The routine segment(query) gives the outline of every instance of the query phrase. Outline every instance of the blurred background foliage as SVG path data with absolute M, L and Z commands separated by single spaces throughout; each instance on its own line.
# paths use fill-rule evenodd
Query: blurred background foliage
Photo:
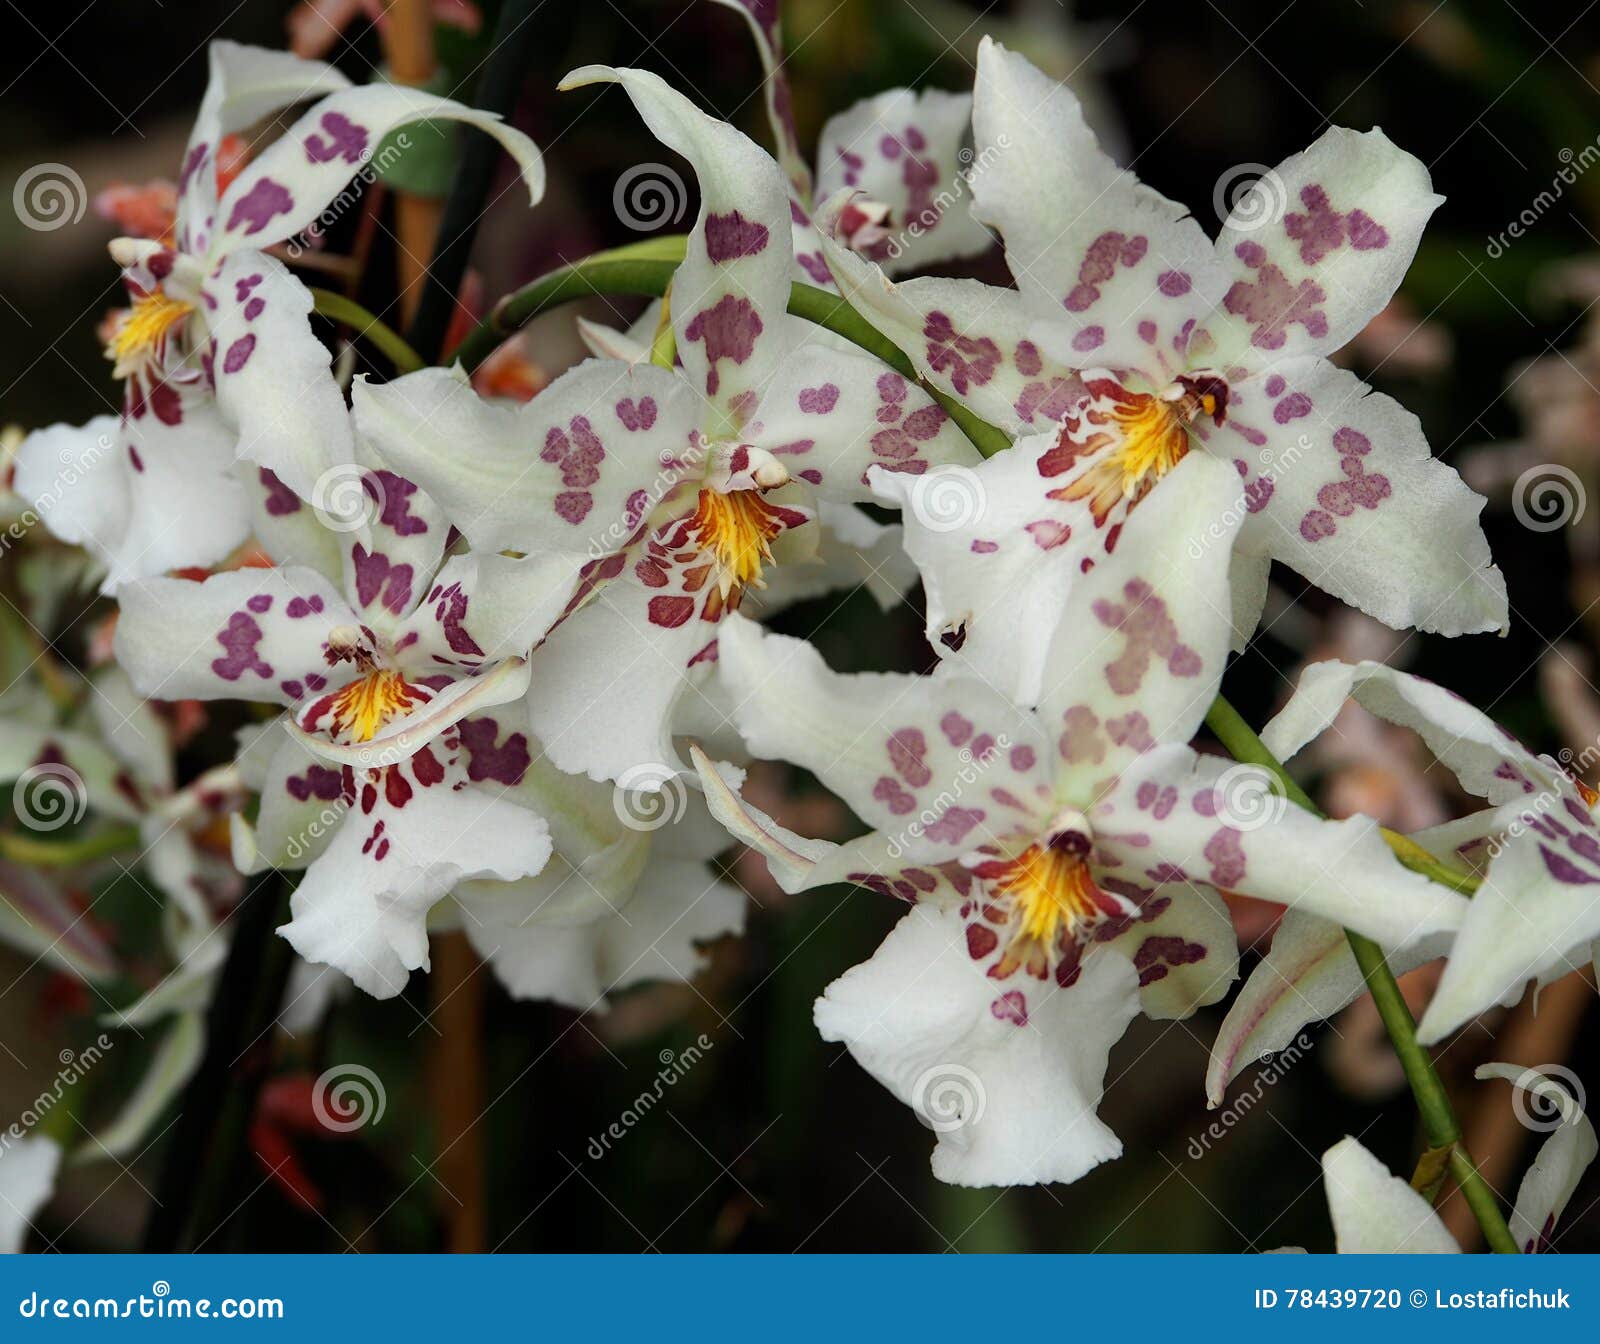
M 789 900 L 747 859 L 732 862 L 754 897 L 748 938 L 717 947 L 712 972 L 693 988 L 644 989 L 587 1018 L 485 989 L 487 1244 L 505 1250 L 1231 1250 L 1331 1245 L 1317 1155 L 1350 1132 L 1404 1173 L 1417 1151 L 1411 1107 L 1374 1025 L 1352 1010 L 1293 1065 L 1236 1083 L 1221 1139 L 1207 1140 L 1201 1080 L 1220 1007 L 1181 1025 L 1139 1021 L 1113 1053 L 1105 1113 L 1126 1154 L 1074 1186 L 1004 1192 L 942 1188 L 928 1174 L 932 1136 L 840 1050 L 817 1039 L 809 1006 L 827 982 L 868 954 L 901 910 L 843 888 Z M 1416 3 L 1057 3 L 1053 0 L 786 0 L 784 19 L 802 145 L 849 102 L 895 84 L 968 89 L 977 37 L 988 30 L 1097 97 L 1124 163 L 1214 227 L 1216 186 L 1240 165 L 1273 165 L 1332 125 L 1380 126 L 1428 164 L 1446 201 L 1425 238 L 1398 307 L 1351 349 L 1350 362 L 1420 416 L 1437 453 L 1495 477 L 1497 459 L 1538 436 L 1539 400 L 1518 393 L 1524 360 L 1541 359 L 1579 411 L 1548 431 L 1591 483 L 1600 440 L 1600 396 L 1588 314 L 1600 290 L 1600 164 L 1581 177 L 1517 239 L 1490 245 L 1600 132 L 1600 20 L 1572 8 L 1474 0 Z M 758 61 L 739 16 L 706 0 L 547 0 L 516 121 L 547 150 L 552 190 L 532 215 L 502 190 L 473 257 L 486 298 L 592 249 L 636 240 L 611 207 L 616 179 L 633 164 L 667 158 L 616 92 L 556 93 L 560 75 L 590 61 L 654 69 L 765 144 Z M 41 159 L 70 163 L 91 188 L 173 174 L 203 86 L 210 37 L 282 46 L 294 6 L 275 0 L 220 6 L 173 0 L 16 0 L 8 17 L 0 153 L 8 183 Z M 345 1000 L 320 1033 L 281 1052 L 284 1070 L 358 1059 L 387 1085 L 384 1120 L 346 1139 L 295 1140 L 296 1163 L 319 1197 L 311 1212 L 261 1170 L 245 1176 L 247 1198 L 214 1247 L 262 1250 L 426 1250 L 440 1246 L 443 1193 L 432 1172 L 425 986 L 418 977 L 399 1001 Z M 1535 533 L 1492 504 L 1486 528 L 1509 582 L 1515 625 L 1510 638 L 1394 640 L 1383 652 L 1458 691 L 1543 750 L 1576 745 L 1595 643 L 1594 578 L 1570 529 Z M 94 327 L 120 296 L 102 245 L 114 230 L 94 216 L 57 233 L 27 233 L 8 211 L 0 219 L 0 420 L 29 427 L 116 409 Z M 0 1082 L 7 1114 L 26 1102 L 93 1008 L 11 953 L 0 953 Z M 1311 651 L 1352 647 L 1324 597 L 1282 573 L 1270 627 L 1229 673 L 1232 700 L 1259 725 Z M 883 619 L 862 593 L 786 612 L 780 628 L 815 638 L 835 666 L 921 668 L 931 660 L 913 607 Z M 57 1207 L 65 1249 L 113 1249 L 136 1243 L 157 1154 L 120 1173 L 80 1172 Z M 1442 1065 L 1472 1123 L 1491 1125 L 1511 1106 L 1505 1088 L 1470 1085 L 1471 1066 L 1498 1053 L 1481 1025 L 1447 1048 Z M 600 1159 L 588 1147 L 655 1079 L 661 1057 L 703 1034 L 715 1045 Z M 805 779 L 770 771 L 760 783 L 800 829 L 843 831 L 849 820 Z M 498 6 L 487 0 L 479 34 L 441 30 L 440 53 L 457 95 L 469 97 Z M 579 357 L 568 310 L 540 321 L 527 349 L 547 375 Z M 1561 1040 L 1534 1042 L 1595 1082 L 1595 1013 L 1579 1010 Z M 381 312 L 392 289 L 393 241 L 381 214 L 357 296 Z M 381 60 L 373 26 L 359 13 L 327 56 L 360 80 Z M 1593 1175 L 1564 1219 L 1560 1250 L 1600 1250 Z M 1509 1201 L 1533 1136 L 1499 1126 L 1497 1182 Z M 1271 912 L 1243 910 L 1240 942 L 1260 944 Z M 1004 284 L 1004 264 L 993 254 L 965 271 Z M 63 652 L 83 659 L 81 624 L 61 636 Z

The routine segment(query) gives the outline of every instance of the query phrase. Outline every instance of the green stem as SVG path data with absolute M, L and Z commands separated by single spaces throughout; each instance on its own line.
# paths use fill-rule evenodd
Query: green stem
M 19 863 L 40 867 L 62 867 L 75 865 L 140 847 L 140 835 L 137 826 L 122 826 L 99 832 L 85 837 L 52 841 L 19 832 L 0 832 L 0 856 Z
M 367 339 L 383 353 L 398 373 L 410 373 L 425 367 L 425 362 L 400 335 L 365 308 L 347 297 L 328 290 L 312 287 L 314 312 L 355 329 L 358 335 Z
M 1450 1152 L 1450 1170 L 1493 1251 L 1515 1254 L 1518 1250 L 1491 1189 L 1482 1178 L 1462 1140 L 1461 1127 L 1430 1056 L 1417 1040 L 1414 1019 L 1379 944 L 1347 929 L 1347 939 L 1414 1095 L 1429 1146 Z M 1277 778 L 1289 799 L 1316 816 L 1324 815 L 1233 707 L 1220 695 L 1205 718 L 1208 726 L 1235 759 L 1264 767 Z M 1434 861 L 1427 866 L 1401 852 L 1401 861 L 1433 878 L 1432 866 L 1448 872 Z
M 458 347 L 456 357 L 470 373 L 505 339 L 545 310 L 576 299 L 600 295 L 664 296 L 683 252 L 680 239 L 658 239 L 595 255 L 549 274 L 504 297 Z M 792 286 L 787 311 L 845 338 L 925 388 L 984 456 L 992 456 L 1011 443 L 1005 432 L 983 421 L 957 400 L 922 382 L 908 357 L 838 295 L 797 281 Z

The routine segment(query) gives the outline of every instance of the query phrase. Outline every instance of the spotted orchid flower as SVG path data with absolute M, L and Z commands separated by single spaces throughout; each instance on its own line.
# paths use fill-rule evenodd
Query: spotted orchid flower
M 728 847 L 728 834 L 711 818 L 702 795 L 682 778 L 669 779 L 655 792 L 603 784 L 556 770 L 537 749 L 527 782 L 551 828 L 554 854 L 538 876 L 511 883 L 465 882 L 454 893 L 461 928 L 513 997 L 553 1001 L 582 1012 L 606 1010 L 610 996 L 646 981 L 689 982 L 705 967 L 704 944 L 743 929 L 745 895 L 720 875 L 709 860 Z M 741 778 L 730 766 L 721 767 L 733 780 Z
M 1446 968 L 1417 1032 L 1424 1044 L 1436 1043 L 1488 1008 L 1520 1000 L 1529 983 L 1547 984 L 1600 957 L 1600 799 L 1555 760 L 1529 751 L 1481 712 L 1437 685 L 1377 663 L 1315 663 L 1304 672 L 1293 697 L 1263 733 L 1263 741 L 1283 760 L 1329 729 L 1348 697 L 1379 718 L 1412 729 L 1469 794 L 1485 799 L 1487 808 L 1412 836 L 1420 846 L 1462 872 L 1482 875 L 1459 929 L 1427 936 L 1425 930 L 1385 947 L 1397 972 L 1446 956 Z M 1366 991 L 1340 928 L 1300 912 L 1285 918 L 1269 952 L 1242 990 L 1218 1034 L 1207 1079 L 1208 1099 L 1216 1106 L 1227 1085 L 1250 1059 L 1284 1047 L 1307 1023 L 1329 1018 Z
M 680 702 L 694 700 L 713 672 L 719 622 L 767 584 L 769 571 L 797 568 L 796 596 L 810 579 L 832 578 L 829 564 L 819 564 L 818 511 L 833 510 L 841 544 L 869 552 L 883 540 L 882 529 L 852 509 L 874 496 L 864 480 L 869 466 L 918 477 L 937 465 L 976 461 L 976 454 L 940 406 L 906 378 L 865 355 L 797 339 L 805 330 L 784 320 L 790 285 L 789 218 L 784 185 L 774 161 L 734 128 L 710 119 L 652 74 L 593 66 L 570 75 L 562 87 L 621 82 L 655 135 L 694 164 L 702 185 L 702 209 L 673 282 L 670 308 L 679 364 L 672 369 L 615 360 L 590 360 L 566 374 L 521 409 L 486 403 L 442 371 L 424 371 L 370 391 L 385 420 L 371 430 L 386 460 L 430 492 L 472 545 L 480 551 L 535 549 L 556 532 L 593 556 L 582 603 L 535 655 L 532 726 L 557 767 L 611 780 L 638 766 L 677 764 L 671 740 Z
M 1187 747 L 1217 689 L 1228 635 L 1206 612 L 1226 597 L 1226 575 L 1188 564 L 1182 540 L 1192 521 L 1225 503 L 1232 485 L 1182 467 L 1186 489 L 1164 491 L 1130 520 L 1126 545 L 1085 578 L 1093 619 L 1077 632 L 1077 654 L 1036 710 L 1021 709 L 987 683 L 953 671 L 934 677 L 834 674 L 810 647 L 734 619 L 721 633 L 721 665 L 740 732 L 755 756 L 785 759 L 812 771 L 874 829 L 842 847 L 780 830 L 702 769 L 711 808 L 736 837 L 765 854 L 774 877 L 787 891 L 853 881 L 913 906 L 874 956 L 830 986 L 816 1006 L 817 1026 L 941 1132 L 932 1163 L 939 1178 L 970 1186 L 1072 1180 L 1121 1151 L 1117 1137 L 1096 1118 L 1108 1052 L 1137 1012 L 1177 1019 L 1220 997 L 1236 973 L 1236 942 L 1220 891 L 1249 894 L 1301 908 L 1383 940 L 1456 928 L 1466 900 L 1398 865 L 1370 819 L 1326 822 L 1298 809 L 1261 809 L 1265 776 Z M 957 1114 L 938 1111 L 954 1095 Z
M 1405 1180 L 1394 1175 L 1356 1139 L 1348 1136 L 1322 1155 L 1323 1178 L 1338 1252 L 1344 1254 L 1456 1254 L 1461 1250 L 1430 1202 Z M 1539 1116 L 1539 1128 L 1551 1130 L 1521 1182 L 1509 1221 L 1509 1229 L 1522 1254 L 1552 1251 L 1555 1228 L 1583 1174 L 1600 1150 L 1592 1122 L 1585 1115 L 1580 1101 L 1539 1071 L 1512 1064 L 1490 1063 L 1475 1069 L 1477 1079 L 1503 1079 L 1529 1096 L 1530 1112 Z
M 410 89 L 380 84 L 355 89 L 332 66 L 220 41 L 211 47 L 211 77 L 181 168 L 174 244 L 123 237 L 110 244 L 131 300 L 106 345 L 124 394 L 120 417 L 102 416 L 82 427 L 56 425 L 31 436 L 20 452 L 19 480 L 56 536 L 86 546 L 108 565 L 105 589 L 184 565 L 214 563 L 246 538 L 251 500 L 234 475 L 236 459 L 257 463 L 307 498 L 326 469 L 353 461 L 347 418 L 327 350 L 310 329 L 311 294 L 268 249 L 295 237 L 332 210 L 354 174 L 370 171 L 375 148 L 390 131 L 425 118 L 466 121 L 497 137 L 519 164 L 535 202 L 542 195 L 543 169 L 536 146 L 494 116 Z M 224 137 L 288 106 L 315 97 L 319 100 L 219 192 L 217 159 Z
M 1273 558 L 1389 625 L 1457 634 L 1505 628 L 1506 593 L 1477 520 L 1483 501 L 1431 454 L 1416 418 L 1327 359 L 1382 308 L 1402 278 L 1436 204 L 1424 166 L 1377 131 L 1332 130 L 1268 175 L 1210 242 L 1194 217 L 1117 167 L 1098 147 L 1071 92 L 988 39 L 980 51 L 974 110 L 976 143 L 1006 146 L 973 181 L 976 215 L 1001 233 L 1017 289 L 926 278 L 897 284 L 825 238 L 830 264 L 850 300 L 913 359 L 923 376 L 1020 438 L 976 471 L 969 504 L 953 516 L 912 517 L 906 541 L 927 583 L 930 634 L 947 638 L 1024 702 L 1036 696 L 1049 644 L 1069 615 L 1071 585 L 1116 546 L 1129 520 L 1186 459 L 1202 458 L 1235 475 L 1236 496 L 1224 509 L 1244 519 L 1228 546 L 1210 519 L 1195 537 L 1191 564 L 1229 568 L 1239 643 L 1257 626 Z M 908 482 L 884 480 L 885 497 L 903 501 Z M 1281 192 L 1281 211 L 1254 207 Z
M 136 686 L 148 695 L 275 702 L 290 711 L 251 751 L 245 767 L 262 794 L 256 823 L 234 820 L 234 860 L 245 873 L 269 866 L 307 869 L 291 901 L 292 919 L 281 931 L 306 960 L 334 965 L 372 995 L 398 994 L 410 970 L 427 965 L 426 914 L 463 877 L 514 879 L 538 873 L 551 851 L 546 823 L 515 800 L 527 763 L 526 739 L 483 711 L 521 697 L 529 684 L 526 654 L 560 615 L 577 583 L 578 558 L 549 554 L 518 561 L 495 555 L 449 554 L 452 532 L 436 505 L 410 481 L 377 464 L 366 444 L 357 444 L 364 463 L 353 479 L 370 503 L 357 526 L 343 536 L 337 565 L 301 563 L 215 574 L 202 583 L 162 578 L 142 580 L 123 589 L 115 652 Z M 285 536 L 309 508 L 278 520 Z
M 765 0 L 717 0 L 743 14 L 754 37 L 765 71 L 764 94 L 778 160 L 787 177 L 791 195 L 795 260 L 806 281 L 827 288 L 835 288 L 812 218 L 816 203 L 847 189 L 853 198 L 833 223 L 839 237 L 851 249 L 880 264 L 888 274 L 899 274 L 982 253 L 993 244 L 989 233 L 973 216 L 965 175 L 973 153 L 967 146 L 973 97 L 937 90 L 891 89 L 855 104 L 825 122 L 819 140 L 815 179 L 799 147 L 783 55 L 778 6 Z

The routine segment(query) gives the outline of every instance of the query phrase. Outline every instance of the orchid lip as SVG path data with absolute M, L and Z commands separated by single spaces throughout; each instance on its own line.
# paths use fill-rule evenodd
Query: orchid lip
M 479 711 L 517 698 L 527 690 L 530 666 L 524 657 L 509 658 L 484 675 L 454 681 L 409 713 L 387 720 L 379 731 L 365 741 L 345 743 L 332 740 L 327 734 L 303 729 L 292 715 L 285 722 L 286 730 L 310 752 L 323 760 L 362 769 L 378 769 L 403 762 L 463 719 Z

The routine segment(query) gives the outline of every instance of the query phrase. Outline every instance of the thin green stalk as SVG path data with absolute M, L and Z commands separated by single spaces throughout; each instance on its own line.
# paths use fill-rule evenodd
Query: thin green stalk
M 19 832 L 0 832 L 0 856 L 15 862 L 38 867 L 59 867 L 72 866 L 138 848 L 141 842 L 137 826 L 120 826 L 82 837 L 57 840 L 47 840 Z
M 1518 1249 L 1491 1189 L 1483 1179 L 1462 1140 L 1461 1128 L 1444 1086 L 1426 1050 L 1418 1043 L 1413 1017 L 1379 945 L 1362 935 L 1346 930 L 1348 941 L 1413 1093 L 1430 1148 L 1450 1151 L 1450 1170 L 1484 1234 L 1487 1244 L 1497 1252 L 1516 1253 Z M 1208 726 L 1235 759 L 1264 767 L 1278 779 L 1288 799 L 1317 816 L 1324 815 L 1233 707 L 1220 695 L 1205 718 Z M 1433 877 L 1413 859 L 1407 865 Z
M 347 297 L 328 290 L 312 287 L 314 312 L 355 329 L 358 335 L 367 339 L 383 353 L 398 373 L 410 373 L 425 367 L 425 362 L 402 337 L 368 310 Z
M 504 297 L 457 349 L 456 356 L 470 374 L 499 343 L 546 310 L 572 300 L 597 295 L 664 296 L 683 252 L 681 238 L 651 240 L 591 257 L 551 273 Z M 787 311 L 846 338 L 910 379 L 921 383 L 916 370 L 904 353 L 838 295 L 797 281 L 792 287 Z M 936 388 L 922 384 L 981 453 L 988 458 L 1011 444 L 1005 432 L 979 419 L 963 404 Z

